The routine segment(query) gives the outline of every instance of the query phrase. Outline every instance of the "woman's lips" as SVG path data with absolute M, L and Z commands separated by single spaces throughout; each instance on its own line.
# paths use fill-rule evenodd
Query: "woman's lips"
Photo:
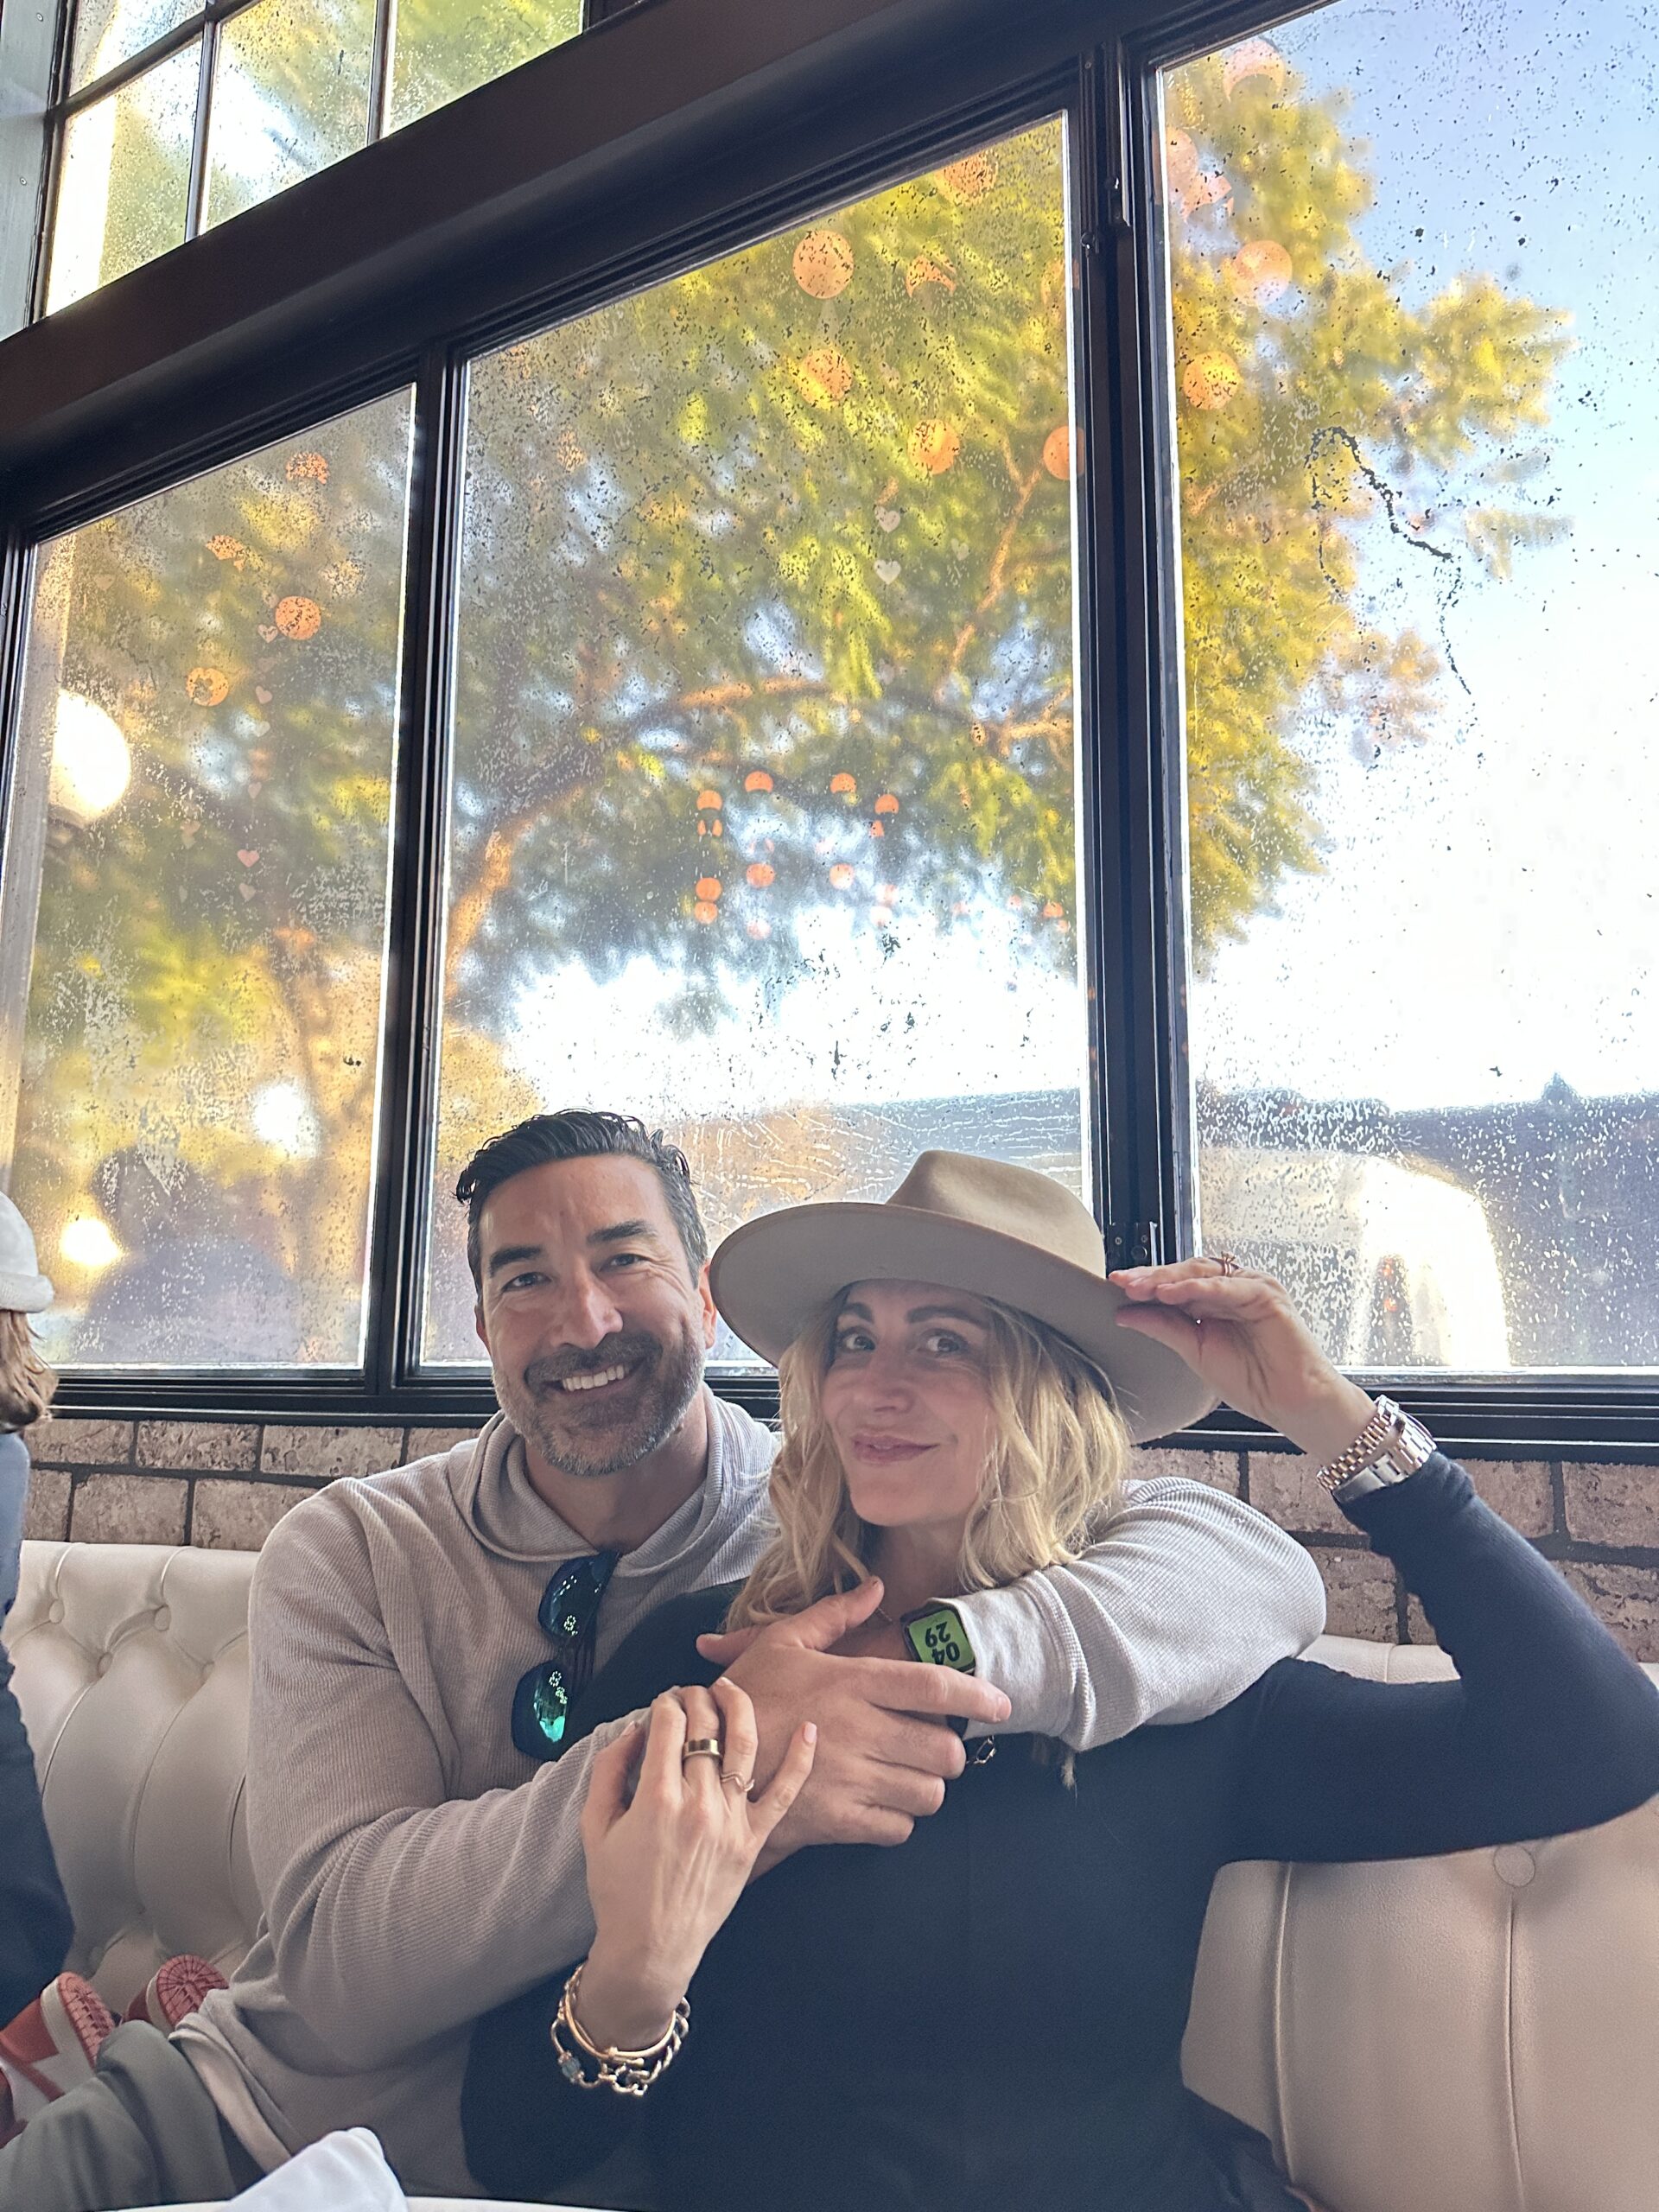
M 852 1440 L 854 1452 L 856 1457 L 879 1465 L 887 1465 L 912 1459 L 932 1449 L 931 1445 L 893 1437 L 855 1435 Z

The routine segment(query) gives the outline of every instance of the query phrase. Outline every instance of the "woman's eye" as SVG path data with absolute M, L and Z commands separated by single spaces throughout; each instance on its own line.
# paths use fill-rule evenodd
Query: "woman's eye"
M 949 1332 L 937 1332 L 929 1341 L 931 1347 L 935 1352 L 944 1355 L 953 1356 L 966 1352 L 969 1349 L 965 1340 Z
M 846 1332 L 836 1338 L 834 1348 L 834 1357 L 840 1358 L 850 1353 L 868 1351 L 872 1344 L 867 1333 L 860 1332 Z

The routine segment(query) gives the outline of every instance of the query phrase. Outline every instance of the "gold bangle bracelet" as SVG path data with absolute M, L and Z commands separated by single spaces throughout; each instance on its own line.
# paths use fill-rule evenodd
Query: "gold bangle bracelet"
M 689 2005 L 683 1999 L 677 2005 L 666 2031 L 654 2044 L 637 2051 L 596 2045 L 582 2028 L 574 2010 L 583 1969 L 579 1964 L 568 1978 L 549 2031 L 562 2076 L 575 2085 L 590 2088 L 604 2086 L 620 2094 L 642 2096 L 670 2064 L 682 2045 L 689 2028 Z

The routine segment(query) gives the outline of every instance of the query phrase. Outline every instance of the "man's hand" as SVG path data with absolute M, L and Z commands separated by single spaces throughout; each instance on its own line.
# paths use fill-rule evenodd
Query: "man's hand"
M 994 1725 L 1008 1718 L 1010 1705 L 1001 1691 L 954 1669 L 887 1658 L 838 1656 L 831 1649 L 871 1617 L 881 1597 L 881 1584 L 873 1579 L 849 1592 L 823 1599 L 798 1616 L 773 1623 L 750 1637 L 727 1673 L 753 1701 L 758 1729 L 757 1778 L 764 1783 L 776 1770 L 801 1723 L 810 1719 L 819 1729 L 816 1761 L 803 1789 L 773 1833 L 759 1863 L 759 1872 L 804 1846 L 829 1843 L 900 1844 L 908 1839 L 916 1819 L 938 1811 L 946 1783 L 962 1771 L 965 1758 L 951 1718 Z M 700 1637 L 699 1650 L 717 1662 L 731 1658 L 726 1637 Z

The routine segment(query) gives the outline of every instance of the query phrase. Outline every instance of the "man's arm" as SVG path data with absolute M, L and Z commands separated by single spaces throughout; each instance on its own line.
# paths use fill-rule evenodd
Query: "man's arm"
M 471 1801 L 448 1800 L 437 1745 L 387 1646 L 358 1528 L 344 1513 L 321 1517 L 308 1505 L 272 1532 L 255 1574 L 250 1615 L 251 1669 L 248 1796 L 252 1861 L 284 1992 L 311 2029 L 349 2066 L 372 2068 L 518 1993 L 588 1948 L 592 1935 L 579 1824 L 592 1758 L 618 1729 L 607 1727 L 516 1789 L 493 1790 Z
M 1032 1574 L 1013 1586 L 956 1599 L 975 1649 L 977 1674 L 1007 1693 L 1013 1710 L 1002 1730 L 1049 1735 L 1081 1751 L 1114 1740 L 1146 1724 L 1195 1721 L 1230 1702 L 1277 1660 L 1300 1653 L 1325 1627 L 1324 1584 L 1309 1554 L 1258 1511 L 1198 1481 L 1173 1477 L 1133 1484 L 1100 1540 L 1074 1563 Z

